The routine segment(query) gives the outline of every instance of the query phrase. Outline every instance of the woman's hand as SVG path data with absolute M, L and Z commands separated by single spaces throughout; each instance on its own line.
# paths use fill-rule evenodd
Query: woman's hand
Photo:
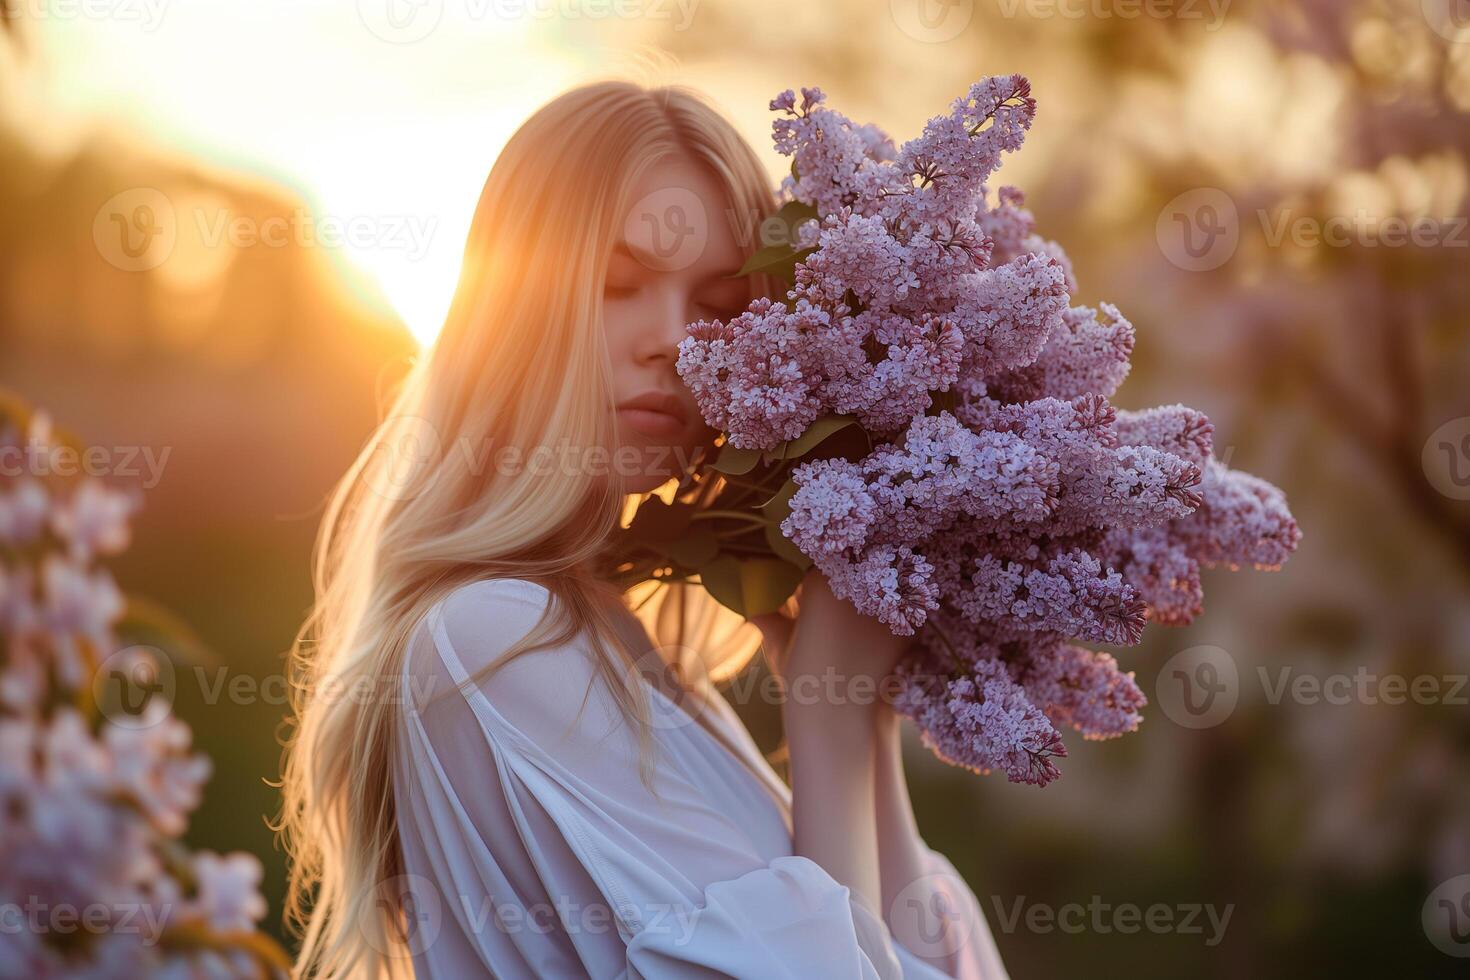
M 785 683 L 792 677 L 807 676 L 847 685 L 856 679 L 860 685 L 881 684 L 911 642 L 911 638 L 894 636 L 884 624 L 857 611 L 850 602 L 835 597 L 825 576 L 815 569 L 808 573 L 795 596 L 799 608 L 795 617 L 779 611 L 754 617 L 750 620 L 762 631 L 764 654 L 771 672 Z M 800 653 L 793 659 L 794 640 L 801 635 Z
M 813 569 L 802 583 L 800 610 L 784 665 L 784 676 L 821 675 L 832 672 L 844 679 L 872 679 L 880 682 L 890 674 L 903 653 L 911 644 L 913 638 L 896 636 L 880 621 L 857 611 L 849 601 L 835 597 L 825 576 Z

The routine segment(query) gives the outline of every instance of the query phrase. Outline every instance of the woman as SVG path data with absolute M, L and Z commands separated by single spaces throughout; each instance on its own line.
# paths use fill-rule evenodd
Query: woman
M 385 422 L 332 496 L 315 561 L 318 602 L 294 650 L 298 724 L 286 761 L 284 834 L 294 860 L 289 911 L 303 931 L 300 973 L 319 977 L 697 977 L 1004 977 L 978 902 L 946 862 L 918 838 L 903 778 L 896 716 L 871 693 L 900 655 L 903 642 L 834 597 L 819 576 L 803 583 L 798 618 L 766 617 L 752 630 L 689 587 L 670 585 L 625 597 L 606 581 L 624 505 L 664 484 L 714 439 L 674 369 L 686 322 L 736 314 L 765 283 L 735 277 L 774 201 L 757 158 L 726 121 L 686 91 L 608 82 L 573 90 L 541 109 L 512 137 L 490 172 L 473 222 L 457 293 L 439 339 L 412 368 Z M 790 789 L 777 779 L 710 680 L 737 671 L 759 643 L 789 693 L 781 706 L 790 756 Z

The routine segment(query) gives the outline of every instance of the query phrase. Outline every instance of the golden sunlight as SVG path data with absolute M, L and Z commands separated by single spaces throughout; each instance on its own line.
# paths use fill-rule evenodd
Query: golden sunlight
M 431 341 L 448 306 L 471 214 L 487 169 L 518 122 L 582 72 L 575 49 L 550 49 L 536 40 L 533 20 L 498 18 L 495 4 L 410 3 L 399 0 L 334 3 L 327 0 L 228 0 L 184 5 L 158 0 L 138 0 L 129 16 L 88 17 L 83 4 L 63 14 L 39 8 L 31 27 L 48 132 L 36 133 L 37 141 L 98 127 L 150 152 L 186 153 L 230 173 L 248 173 L 283 184 L 299 196 L 303 209 L 282 231 L 295 244 L 322 247 L 375 280 L 378 291 L 420 342 Z

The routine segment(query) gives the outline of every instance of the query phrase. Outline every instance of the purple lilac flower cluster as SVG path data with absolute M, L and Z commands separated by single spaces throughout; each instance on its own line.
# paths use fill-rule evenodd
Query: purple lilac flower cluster
M 857 420 L 874 444 L 866 456 L 804 459 L 789 472 L 796 487 L 780 531 L 828 577 L 835 592 L 916 644 L 898 672 L 904 683 L 898 702 L 941 758 L 1042 786 L 1058 774 L 1052 759 L 1065 754 L 1057 725 L 1070 725 L 1089 738 L 1108 738 L 1136 729 L 1145 696 L 1111 656 L 1070 643 L 1136 644 L 1147 619 L 1184 624 L 1201 610 L 1200 567 L 1213 565 L 1275 567 L 1294 549 L 1300 534 L 1279 489 L 1214 460 L 1210 420 L 1180 405 L 1130 413 L 1109 403 L 1129 369 L 1134 329 L 1114 306 L 1072 306 L 1073 272 L 1060 246 L 1039 237 L 1017 189 L 987 187 L 1004 154 L 1018 148 L 1036 113 L 1027 79 L 1008 75 L 981 80 L 900 150 L 872 126 L 858 126 L 828 107 L 820 90 L 787 91 L 772 101 L 776 149 L 794 160 L 782 196 L 808 218 L 797 228 L 792 284 L 783 301 L 761 299 L 730 321 L 692 323 L 678 365 L 708 421 L 738 450 L 774 451 L 826 416 Z
M 284 976 L 289 963 L 282 950 L 254 929 L 266 910 L 259 888 L 263 869 L 254 855 L 189 852 L 178 842 L 211 769 L 208 758 L 190 751 L 191 731 L 156 697 L 125 717 L 96 709 L 94 676 L 101 666 L 132 676 L 159 666 L 143 648 L 118 649 L 116 626 L 127 604 L 110 574 L 93 562 L 127 548 L 136 498 L 88 477 L 76 483 L 37 477 L 13 463 L 54 451 L 53 431 L 45 415 L 36 412 L 18 426 L 0 416 L 0 456 L 12 463 L 0 485 L 0 906 L 8 927 L 0 930 L 0 964 L 27 978 L 241 977 Z

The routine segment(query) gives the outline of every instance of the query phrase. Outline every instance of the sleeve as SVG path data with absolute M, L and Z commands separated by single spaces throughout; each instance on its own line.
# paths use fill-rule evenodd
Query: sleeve
M 944 963 L 944 975 L 959 980 L 1008 980 L 1007 973 L 979 902 L 963 878 L 946 857 L 919 841 L 925 855 L 925 874 L 903 890 L 892 904 L 889 921 L 902 954 L 916 954 L 927 963 Z M 910 972 L 905 958 L 905 976 Z
M 395 797 L 406 866 L 431 881 L 444 920 L 443 939 L 414 952 L 416 969 L 425 977 L 493 972 L 497 976 L 575 975 L 646 977 L 901 977 L 904 972 L 886 926 L 818 865 L 798 855 L 766 859 L 742 824 L 739 808 L 723 804 L 699 778 L 697 757 L 674 738 L 641 743 L 585 645 L 579 642 L 520 654 L 485 672 L 537 625 L 553 597 L 543 586 L 516 580 L 492 580 L 461 587 L 431 610 L 412 637 L 404 671 L 404 705 L 395 760 Z

